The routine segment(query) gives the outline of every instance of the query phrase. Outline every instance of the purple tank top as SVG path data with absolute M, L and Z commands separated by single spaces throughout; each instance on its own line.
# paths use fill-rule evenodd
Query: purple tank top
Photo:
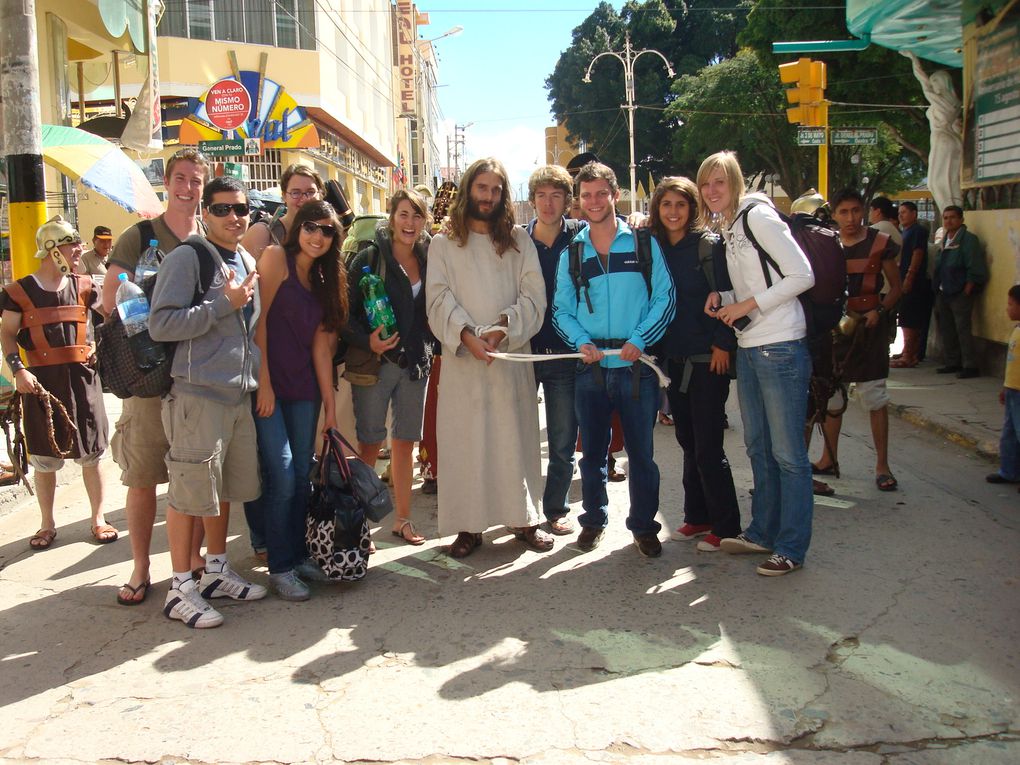
M 313 337 L 323 318 L 323 311 L 314 295 L 301 284 L 297 275 L 294 257 L 287 253 L 288 276 L 279 287 L 267 317 L 268 362 L 271 380 L 276 397 L 286 400 L 316 401 L 320 396 L 312 359 L 312 349 Z

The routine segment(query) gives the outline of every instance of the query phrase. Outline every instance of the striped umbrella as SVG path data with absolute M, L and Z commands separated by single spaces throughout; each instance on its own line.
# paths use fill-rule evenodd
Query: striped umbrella
M 50 125 L 42 125 L 43 160 L 73 180 L 77 180 L 129 211 L 146 218 L 154 218 L 163 212 L 163 205 L 139 166 L 130 159 L 118 146 L 103 138 L 73 127 Z

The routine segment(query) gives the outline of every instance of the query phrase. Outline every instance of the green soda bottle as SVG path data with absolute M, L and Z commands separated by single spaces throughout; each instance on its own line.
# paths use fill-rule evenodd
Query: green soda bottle
M 372 273 L 370 267 L 366 265 L 362 269 L 364 275 L 359 279 L 359 287 L 363 295 L 366 312 L 369 324 L 372 332 L 381 325 L 385 328 L 379 335 L 384 340 L 397 332 L 397 323 L 383 281 L 379 276 Z

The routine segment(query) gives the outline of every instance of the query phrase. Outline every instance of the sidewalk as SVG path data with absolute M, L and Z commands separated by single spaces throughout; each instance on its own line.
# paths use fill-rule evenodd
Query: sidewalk
M 892 414 L 910 423 L 925 429 L 986 459 L 998 461 L 999 438 L 1003 422 L 1003 409 L 998 400 L 998 395 L 1002 385 L 1002 379 L 984 376 L 960 381 L 954 374 L 942 375 L 935 373 L 941 362 L 929 359 L 912 369 L 890 369 L 889 383 Z M 890 437 L 891 449 L 895 450 L 896 435 L 894 430 Z

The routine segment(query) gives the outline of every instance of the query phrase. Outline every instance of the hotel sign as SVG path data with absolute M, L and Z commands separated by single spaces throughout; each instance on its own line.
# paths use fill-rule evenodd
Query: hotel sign
M 398 42 L 397 51 L 398 99 L 401 117 L 416 117 L 416 40 L 413 0 L 397 0 L 397 28 Z

